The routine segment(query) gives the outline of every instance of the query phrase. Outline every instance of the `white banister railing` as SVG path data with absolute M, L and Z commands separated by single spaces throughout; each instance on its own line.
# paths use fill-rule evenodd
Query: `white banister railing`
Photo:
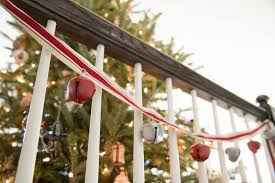
M 259 165 L 257 157 L 255 153 L 252 153 L 253 157 L 254 164 L 256 172 L 258 183 L 262 183 L 263 182 L 262 179 L 260 172 Z M 245 116 L 244 121 L 246 125 L 246 128 L 249 129 L 250 129 L 250 126 L 247 118 Z
M 229 180 L 226 166 L 225 157 L 225 153 L 223 147 L 223 143 L 219 141 L 218 140 L 217 144 L 219 159 L 221 174 L 222 178 L 222 182 L 225 183 L 229 183 Z M 216 100 L 212 100 L 212 104 L 214 120 L 216 134 L 219 135 L 221 134 L 220 128 L 218 115 L 217 110 L 217 102 Z
M 87 159 L 86 166 L 85 179 L 85 183 L 97 183 L 98 181 L 99 165 L 99 160 L 100 138 L 100 133 L 101 111 L 102 89 L 102 88 L 96 86 L 96 90 L 92 101 L 91 114 L 90 120 L 89 137 L 88 144 Z M 104 49 L 104 45 L 99 44 L 97 47 L 96 62 L 95 64 L 99 71 L 103 71 Z
M 141 183 L 145 182 L 144 175 L 144 154 L 143 141 L 141 135 L 141 131 L 143 123 L 143 116 L 141 112 L 136 109 L 134 109 L 134 142 L 133 163 L 133 183 Z M 134 73 L 135 71 L 135 98 L 139 105 L 142 105 L 142 66 L 140 63 L 136 63 L 135 66 Z
M 264 150 L 265 156 L 267 161 L 268 169 L 269 169 L 270 177 L 272 183 L 275 182 L 275 178 L 274 169 L 272 162 L 271 154 L 270 154 L 266 139 L 265 138 L 263 134 L 262 133 L 261 138 L 262 143 Z M 247 114 L 245 117 L 246 118 L 247 118 L 246 120 L 248 121 L 249 119 Z
M 180 183 L 181 181 L 180 168 L 179 157 L 177 139 L 177 135 L 176 130 L 170 127 L 169 126 L 168 132 L 169 138 L 168 136 L 169 148 L 170 166 L 171 182 L 176 183 Z M 168 112 L 167 117 L 168 121 L 175 123 L 175 118 L 173 108 L 173 92 L 172 79 L 170 78 L 166 78 L 166 90 L 167 94 Z
M 42 47 L 42 49 L 38 68 L 35 82 L 34 86 L 32 99 L 28 116 L 27 125 L 25 132 L 17 170 L 16 175 L 15 183 L 31 183 L 33 180 L 33 175 L 34 171 L 37 152 L 38 142 L 39 142 L 40 130 L 43 112 L 47 84 L 51 55 L 50 51 L 46 47 Z M 53 20 L 48 20 L 46 28 L 51 34 L 55 34 L 56 22 L 52 21 Z
M 195 133 L 200 133 L 201 130 L 200 129 L 198 114 L 197 97 L 197 93 L 195 89 L 194 88 L 191 92 L 192 100 L 192 104 L 194 119 L 194 129 Z M 208 183 L 208 179 L 206 166 L 205 162 L 198 162 L 198 170 L 199 182 L 202 183 Z
M 239 161 L 239 166 L 240 174 L 242 182 L 247 182 L 247 179 L 244 166 L 242 158 L 242 156 Z M 232 128 L 232 132 L 235 133 L 237 132 L 235 121 L 234 114 L 234 110 L 231 106 L 231 108 L 229 108 L 230 120 Z M 235 144 L 235 147 L 240 148 L 239 144 L 237 141 Z

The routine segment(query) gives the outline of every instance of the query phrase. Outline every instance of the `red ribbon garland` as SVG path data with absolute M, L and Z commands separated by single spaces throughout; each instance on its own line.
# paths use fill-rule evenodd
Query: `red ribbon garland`
M 65 58 L 67 65 L 72 65 L 78 69 L 78 71 L 85 71 L 88 77 L 100 85 L 106 90 L 122 100 L 136 108 L 149 117 L 161 123 L 165 124 L 192 136 L 196 138 L 210 140 L 231 141 L 235 140 L 239 140 L 243 138 L 251 138 L 248 136 L 254 135 L 266 129 L 268 125 L 268 121 L 263 123 L 253 130 L 248 131 L 240 133 L 233 134 L 225 136 L 219 136 L 204 134 L 193 134 L 166 120 L 157 113 L 148 109 L 138 105 L 134 100 L 129 97 L 117 87 L 112 83 L 102 74 L 85 62 L 84 58 L 81 58 L 76 54 L 70 48 L 60 41 L 54 36 L 50 34 L 47 30 L 25 13 L 14 5 L 8 1 L 4 0 L 0 0 L 0 3 L 3 4 L 4 8 L 10 12 L 27 30 L 30 34 L 41 40 L 38 40 L 41 44 L 46 46 L 55 51 L 53 54 L 59 58 L 64 62 Z

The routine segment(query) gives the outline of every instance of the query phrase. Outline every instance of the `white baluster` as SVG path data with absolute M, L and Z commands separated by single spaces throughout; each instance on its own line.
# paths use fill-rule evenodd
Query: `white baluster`
M 141 131 L 143 123 L 143 116 L 141 112 L 136 109 L 134 109 L 134 144 L 133 165 L 133 183 L 141 183 L 145 182 L 144 177 L 144 156 L 143 143 L 141 135 Z M 135 66 L 135 98 L 139 105 L 142 105 L 142 66 L 140 63 L 136 63 Z
M 254 164 L 256 172 L 258 183 L 262 183 L 263 182 L 262 179 L 260 172 L 258 161 L 256 155 L 257 154 L 252 153 L 253 155 Z M 248 117 L 247 119 L 246 115 L 244 120 L 246 125 L 246 126 L 248 130 L 250 129 Z
M 40 134 L 40 130 L 44 104 L 47 84 L 48 75 L 50 63 L 51 55 L 50 51 L 43 47 L 42 49 L 38 68 L 34 87 L 32 99 L 30 107 L 24 139 L 21 151 L 17 170 L 16 175 L 15 183 L 31 183 L 33 180 L 33 176 L 35 165 L 38 143 Z M 46 28 L 51 34 L 55 33 L 56 26 L 56 22 L 52 21 L 53 20 L 48 20 Z
M 275 181 L 274 168 L 272 163 L 272 159 L 268 148 L 267 142 L 264 136 L 265 135 L 261 135 L 262 142 L 266 158 L 270 174 L 272 183 L 274 183 Z
M 170 127 L 169 128 L 168 132 L 169 136 L 168 140 L 169 144 L 169 148 L 170 166 L 171 182 L 175 183 L 179 183 L 181 182 L 180 169 L 179 156 L 178 152 L 177 135 L 176 130 Z M 167 78 L 166 81 L 166 88 L 168 104 L 168 114 L 167 118 L 169 122 L 175 123 L 174 121 L 173 102 L 173 93 L 172 80 L 171 78 Z
M 197 99 L 196 101 L 197 95 L 196 89 L 191 91 L 192 99 L 192 103 L 194 118 L 194 129 L 195 133 L 200 133 L 201 130 L 200 130 L 198 114 Z M 205 162 L 198 162 L 198 166 L 199 182 L 202 183 L 208 183 L 208 178 L 207 171 L 206 167 Z M 199 142 L 198 139 L 197 142 Z
M 225 157 L 225 153 L 224 151 L 222 142 L 218 141 L 217 143 L 219 158 L 220 167 L 221 171 L 222 179 L 223 183 L 229 183 L 229 180 L 226 166 Z M 219 120 L 217 112 L 217 104 L 216 100 L 212 100 L 212 104 L 214 119 L 216 133 L 217 135 L 221 135 L 220 130 Z
M 240 158 L 239 163 L 240 174 L 242 181 L 243 182 L 247 182 L 247 179 L 244 166 L 242 158 L 241 160 Z M 237 131 L 235 123 L 234 112 L 233 108 L 230 108 L 229 111 L 230 115 L 230 119 L 233 133 L 235 133 Z M 240 148 L 239 145 L 239 143 L 235 143 L 235 147 Z
M 97 183 L 98 181 L 99 165 L 99 159 L 100 137 L 100 133 L 101 111 L 102 89 L 103 88 L 96 86 L 96 91 L 93 97 L 92 104 L 90 122 L 89 137 L 88 144 L 87 159 L 86 166 L 85 179 L 85 183 Z M 98 46 L 97 44 L 97 52 L 96 61 L 95 65 L 99 71 L 103 71 L 104 49 L 104 45 L 99 44 Z

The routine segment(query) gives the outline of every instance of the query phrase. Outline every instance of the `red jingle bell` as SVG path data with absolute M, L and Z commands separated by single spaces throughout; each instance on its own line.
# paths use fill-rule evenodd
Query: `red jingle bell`
M 81 76 L 79 76 L 70 80 L 67 86 L 67 90 L 69 99 L 77 103 L 82 104 L 90 99 L 91 99 L 95 92 L 95 85 L 92 81 Z
M 210 154 L 210 148 L 206 145 L 199 143 L 192 145 L 191 148 L 191 155 L 193 159 L 199 162 L 203 162 L 203 161 L 207 160 Z
M 262 144 L 257 141 L 254 141 L 252 140 L 247 143 L 248 147 L 249 148 L 251 152 L 255 153 L 259 150 L 257 149 L 260 149 L 261 145 Z

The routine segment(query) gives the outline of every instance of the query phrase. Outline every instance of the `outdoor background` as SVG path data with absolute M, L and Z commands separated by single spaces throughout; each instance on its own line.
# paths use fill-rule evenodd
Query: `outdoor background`
M 200 68 L 196 71 L 246 100 L 256 105 L 255 98 L 261 94 L 267 94 L 270 98 L 270 103 L 275 107 L 275 85 L 274 81 L 275 57 L 275 0 L 240 0 L 236 1 L 224 0 L 184 0 L 180 1 L 172 0 L 139 0 L 137 8 L 141 10 L 149 10 L 154 13 L 163 13 L 158 19 L 154 37 L 165 42 L 169 41 L 171 37 L 174 39 L 176 49 L 184 46 L 184 52 L 193 54 L 183 63 L 193 69 Z M 213 126 L 212 106 L 200 100 L 200 124 L 210 133 L 214 133 Z M 10 50 L 3 48 L 6 46 L 11 47 L 12 43 L 0 35 L 0 67 L 5 68 L 6 64 L 13 61 Z M 0 7 L 0 29 L 9 35 L 14 38 L 19 35 L 18 31 L 5 22 L 12 19 L 4 9 Z M 176 108 L 185 108 L 190 107 L 191 101 L 188 96 L 175 89 L 175 104 Z M 252 162 L 252 157 L 244 156 L 244 162 L 251 162 L 246 164 L 248 179 L 252 182 L 257 179 L 255 173 Z M 224 125 L 224 133 L 229 133 L 230 129 L 229 114 L 221 108 L 220 123 Z M 219 165 L 217 161 L 217 154 L 214 150 L 210 158 L 207 162 L 208 167 L 219 171 Z M 259 161 L 264 182 L 270 182 L 266 164 L 260 157 Z M 245 129 L 242 119 L 238 119 L 239 125 L 238 130 L 244 130 Z M 246 155 L 250 153 L 244 145 L 241 152 Z M 228 167 L 235 167 L 238 163 L 231 163 L 227 162 Z M 192 114 L 186 113 L 185 118 L 192 118 Z M 258 156 L 263 158 L 263 150 L 261 150 Z M 235 182 L 239 182 L 239 177 L 237 174 Z M 131 18 L 139 20 L 139 15 Z M 159 107 L 165 106 L 160 102 Z M 228 142 L 225 146 L 230 146 Z

